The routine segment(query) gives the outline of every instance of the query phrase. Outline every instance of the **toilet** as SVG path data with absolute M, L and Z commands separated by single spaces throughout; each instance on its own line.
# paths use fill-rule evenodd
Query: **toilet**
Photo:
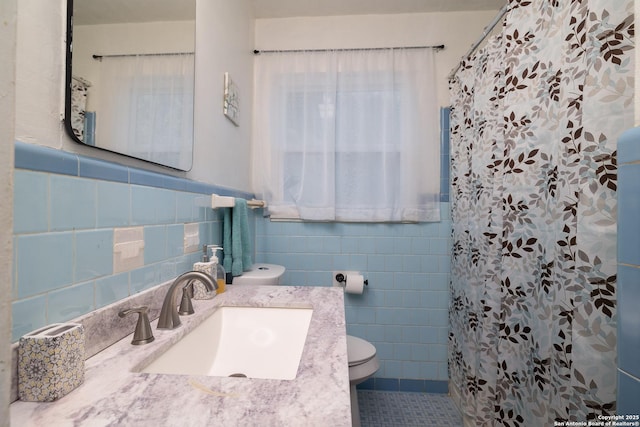
M 239 276 L 233 277 L 232 284 L 247 285 L 279 285 L 282 277 L 285 271 L 285 266 L 261 263 L 257 263 L 252 266 L 250 270 L 245 272 Z
M 356 427 L 360 426 L 360 421 L 356 385 L 361 383 L 373 376 L 380 366 L 379 360 L 376 353 L 376 348 L 369 342 L 363 339 L 349 335 L 347 335 L 348 368 L 349 372 L 351 406 L 352 418 L 352 425 Z M 285 271 L 285 267 L 279 265 L 260 263 L 252 265 L 252 269 L 239 276 L 234 277 L 232 281 L 232 285 L 279 285 L 283 276 Z
M 363 339 L 349 335 L 347 335 L 347 347 L 349 371 L 352 423 L 352 427 L 360 426 L 359 410 L 356 385 L 361 383 L 373 376 L 380 366 L 375 347 L 369 342 Z

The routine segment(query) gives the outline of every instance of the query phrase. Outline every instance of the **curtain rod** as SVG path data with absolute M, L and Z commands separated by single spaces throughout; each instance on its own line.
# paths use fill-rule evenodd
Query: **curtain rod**
M 441 50 L 445 49 L 445 44 L 440 44 L 442 45 L 424 46 L 393 47 L 365 48 L 349 48 L 327 49 L 303 49 L 281 50 L 255 50 L 252 52 L 256 55 L 263 53 L 276 53 L 283 52 L 287 53 L 294 52 L 317 52 L 340 51 L 352 51 L 375 50 L 402 49 L 430 49 Z
M 120 54 L 104 55 L 100 55 L 94 54 L 91 56 L 95 59 L 100 60 L 103 58 L 124 57 L 145 56 L 164 56 L 179 55 L 194 54 L 194 52 L 174 52 L 172 53 L 160 53 L 138 54 Z
M 491 23 L 485 28 L 480 38 L 475 42 L 467 53 L 463 56 L 458 64 L 451 72 L 448 76 L 448 80 L 451 80 L 460 68 L 464 60 L 471 57 L 471 56 L 491 32 L 494 28 L 501 20 L 508 11 L 508 4 L 503 6 Z

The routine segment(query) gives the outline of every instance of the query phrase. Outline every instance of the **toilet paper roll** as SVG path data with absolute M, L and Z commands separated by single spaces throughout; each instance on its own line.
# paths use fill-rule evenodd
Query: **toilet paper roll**
M 345 292 L 352 294 L 362 294 L 364 287 L 364 276 L 357 274 L 349 275 L 346 278 Z

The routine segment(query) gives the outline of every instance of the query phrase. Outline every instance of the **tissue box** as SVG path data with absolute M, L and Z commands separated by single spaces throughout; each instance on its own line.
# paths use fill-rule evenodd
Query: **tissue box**
M 50 325 L 30 333 L 22 337 L 19 342 L 18 355 L 18 392 L 20 401 L 47 402 L 56 400 L 64 396 L 84 382 L 85 342 L 83 325 L 71 323 L 58 324 Z

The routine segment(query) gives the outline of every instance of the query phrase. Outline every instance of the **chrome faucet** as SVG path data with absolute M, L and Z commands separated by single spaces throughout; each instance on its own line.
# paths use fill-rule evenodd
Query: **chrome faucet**
M 213 291 L 217 289 L 217 283 L 208 275 L 204 273 L 196 271 L 189 271 L 177 277 L 169 289 L 165 297 L 159 318 L 157 329 L 173 329 L 179 327 L 181 324 L 180 317 L 178 313 L 176 297 L 178 293 L 178 291 L 187 286 L 195 279 L 196 279 L 203 283 L 207 291 Z M 187 281 L 186 285 L 181 287 L 181 283 Z

